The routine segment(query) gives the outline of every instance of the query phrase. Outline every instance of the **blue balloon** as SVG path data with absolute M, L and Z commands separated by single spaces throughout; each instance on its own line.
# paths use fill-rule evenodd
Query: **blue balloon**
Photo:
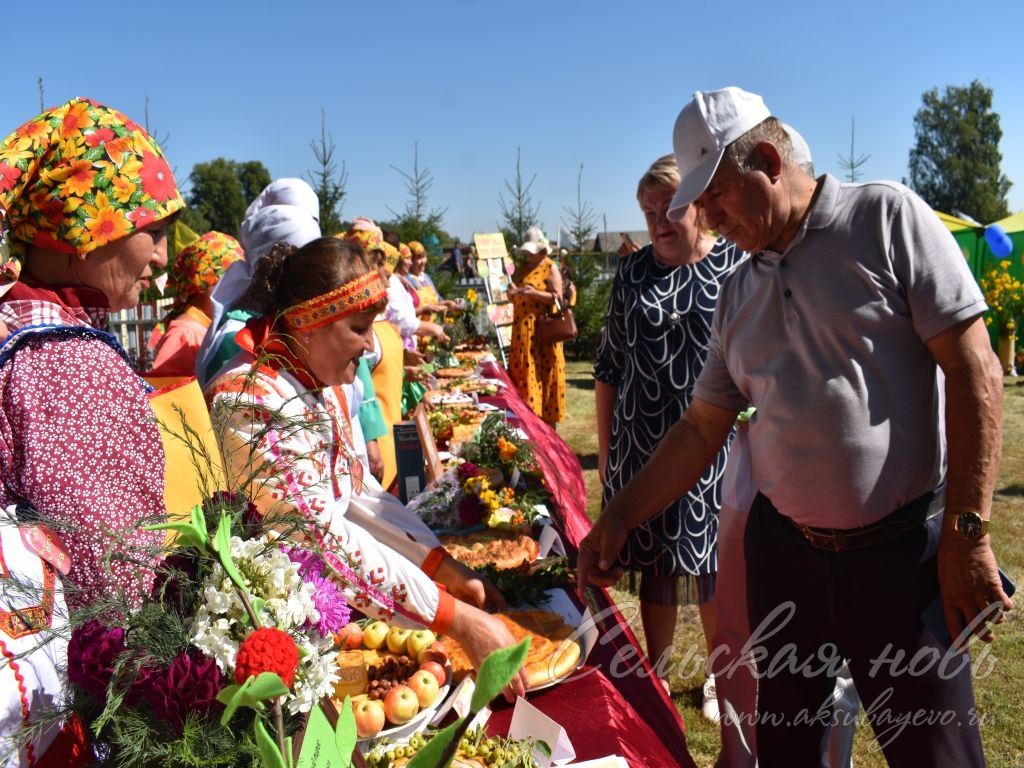
M 1013 242 L 1009 235 L 1005 232 L 1001 226 L 993 224 L 987 227 L 984 234 L 985 239 L 991 251 L 996 258 L 1003 259 L 1011 255 L 1013 251 Z

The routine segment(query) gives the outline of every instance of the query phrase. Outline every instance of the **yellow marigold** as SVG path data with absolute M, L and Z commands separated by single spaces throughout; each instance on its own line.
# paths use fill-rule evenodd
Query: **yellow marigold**
M 479 498 L 481 502 L 489 512 L 498 509 L 501 505 L 497 493 L 492 490 L 487 490 L 480 493 Z
M 490 487 L 487 478 L 480 474 L 479 476 L 468 478 L 464 484 L 464 491 L 474 495 L 480 495 Z
M 473 289 L 468 289 L 466 293 L 466 298 L 467 302 L 471 303 L 475 303 L 478 297 L 477 292 Z

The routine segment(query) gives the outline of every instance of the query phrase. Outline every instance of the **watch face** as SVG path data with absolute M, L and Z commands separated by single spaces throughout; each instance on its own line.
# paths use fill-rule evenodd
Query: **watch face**
M 983 533 L 983 519 L 976 513 L 963 513 L 957 517 L 957 530 L 964 536 L 969 539 L 977 539 L 982 537 Z

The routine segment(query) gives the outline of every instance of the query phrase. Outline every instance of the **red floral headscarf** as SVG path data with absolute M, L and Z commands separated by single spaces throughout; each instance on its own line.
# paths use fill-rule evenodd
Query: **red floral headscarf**
M 169 167 L 156 141 L 139 125 L 116 110 L 84 98 L 75 98 L 30 120 L 0 142 L 0 226 L 4 231 L 0 270 L 0 284 L 16 281 L 20 272 L 20 260 L 30 246 L 71 254 L 84 254 L 125 237 L 182 209 L 184 205 Z

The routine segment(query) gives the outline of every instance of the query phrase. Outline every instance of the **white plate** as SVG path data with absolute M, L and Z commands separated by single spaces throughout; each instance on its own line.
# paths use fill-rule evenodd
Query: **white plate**
M 513 610 L 538 610 L 549 611 L 559 614 L 567 625 L 576 628 L 575 640 L 580 644 L 581 650 L 579 660 L 573 670 L 559 679 L 528 689 L 528 694 L 547 689 L 559 684 L 569 678 L 584 665 L 597 640 L 598 632 L 590 614 L 589 607 L 582 615 L 564 588 L 552 588 L 546 593 L 551 597 L 548 602 L 540 606 L 527 604 L 514 606 Z

